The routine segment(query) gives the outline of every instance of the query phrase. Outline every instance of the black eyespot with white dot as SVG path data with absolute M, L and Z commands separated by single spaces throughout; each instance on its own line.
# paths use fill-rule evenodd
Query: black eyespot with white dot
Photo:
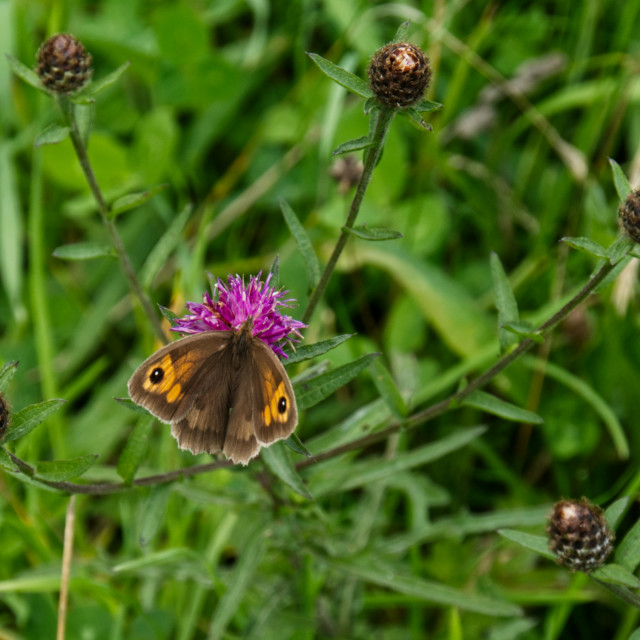
M 287 410 L 287 401 L 285 397 L 284 396 L 279 399 L 277 407 L 280 414 L 284 414 Z
M 159 367 L 155 367 L 149 376 L 149 379 L 152 384 L 158 384 L 163 380 L 164 376 L 164 369 Z

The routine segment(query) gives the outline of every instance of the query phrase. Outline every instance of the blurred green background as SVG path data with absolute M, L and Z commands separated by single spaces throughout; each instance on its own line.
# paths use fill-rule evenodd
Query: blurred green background
M 125 76 L 97 96 L 89 154 L 108 201 L 163 183 L 168 186 L 147 203 L 116 218 L 126 249 L 153 301 L 182 314 L 185 300 L 199 301 L 211 275 L 258 273 L 279 257 L 281 282 L 304 307 L 309 292 L 303 262 L 280 212 L 279 197 L 287 200 L 301 219 L 322 262 L 327 260 L 351 201 L 330 175 L 334 147 L 369 130 L 361 101 L 324 77 L 304 52 L 315 52 L 365 78 L 367 59 L 410 19 L 410 38 L 430 56 L 434 76 L 427 97 L 445 106 L 428 117 L 434 133 L 419 132 L 406 118 L 396 118 L 357 223 L 400 230 L 404 238 L 379 244 L 352 240 L 304 337 L 309 344 L 344 332 L 358 334 L 324 358 L 334 367 L 376 350 L 411 408 L 423 408 L 494 362 L 500 353 L 489 256 L 495 252 L 507 271 L 525 320 L 541 322 L 585 282 L 596 261 L 558 241 L 565 236 L 587 236 L 607 246 L 617 235 L 617 199 L 607 158 L 613 157 L 637 185 L 640 114 L 639 1 L 473 2 L 359 2 L 351 0 L 69 1 L 0 0 L 0 48 L 32 67 L 39 44 L 55 31 L 75 34 L 93 55 L 95 81 L 131 60 Z M 311 466 L 300 472 L 314 500 L 293 493 L 260 463 L 110 496 L 78 496 L 67 639 L 329 638 L 628 638 L 639 616 L 594 585 L 500 538 L 495 529 L 508 526 L 543 534 L 549 505 L 562 497 L 587 496 L 604 504 L 636 484 L 638 427 L 637 409 L 640 351 L 635 261 L 569 318 L 544 345 L 494 380 L 490 392 L 540 415 L 545 424 L 532 427 L 464 407 L 378 445 Z M 15 445 L 15 454 L 30 463 L 98 454 L 98 462 L 79 482 L 118 481 L 117 461 L 139 416 L 117 404 L 135 367 L 157 346 L 115 260 L 65 261 L 51 255 L 61 244 L 109 241 L 69 141 L 34 149 L 34 138 L 60 117 L 52 100 L 14 77 L 5 61 L 0 68 L 0 362 L 21 362 L 7 395 L 12 411 L 48 398 L 65 398 L 64 408 Z M 3 473 L 0 477 L 0 634 L 6 638 L 52 638 L 55 632 L 66 496 Z M 314 454 L 384 427 L 394 418 L 368 372 L 302 416 L 296 433 Z M 178 450 L 167 426 L 147 423 L 148 448 L 139 477 L 208 461 Z M 615 427 L 627 435 L 628 455 L 611 440 Z M 448 455 L 432 453 L 432 444 L 449 443 Z M 480 438 L 471 428 L 482 423 L 488 429 Z

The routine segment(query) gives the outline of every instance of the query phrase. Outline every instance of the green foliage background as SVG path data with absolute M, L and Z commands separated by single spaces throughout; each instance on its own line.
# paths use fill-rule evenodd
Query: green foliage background
M 614 157 L 637 185 L 639 124 L 639 2 L 365 2 L 334 0 L 24 2 L 0 0 L 0 48 L 32 67 L 39 44 L 57 30 L 73 33 L 92 52 L 96 81 L 130 59 L 128 73 L 98 96 L 89 153 L 108 201 L 166 182 L 166 190 L 116 219 L 129 254 L 153 301 L 181 313 L 187 300 L 199 301 L 211 274 L 256 273 L 280 257 L 280 281 L 304 307 L 308 293 L 304 264 L 279 210 L 284 197 L 300 217 L 323 263 L 335 242 L 350 200 L 329 176 L 332 148 L 368 132 L 362 102 L 324 77 L 304 52 L 316 52 L 363 77 L 368 59 L 408 18 L 411 38 L 431 57 L 433 80 L 428 97 L 445 105 L 429 117 L 434 133 L 419 132 L 408 119 L 396 118 L 357 223 L 400 230 L 403 239 L 373 244 L 353 239 L 304 338 L 309 344 L 344 333 L 358 334 L 320 360 L 336 367 L 375 350 L 411 409 L 422 408 L 490 366 L 500 356 L 490 257 L 495 252 L 509 276 L 524 320 L 539 324 L 585 283 L 597 260 L 558 241 L 564 236 L 586 236 L 606 246 L 617 236 L 617 199 L 607 158 Z M 638 623 L 638 611 L 616 600 L 599 586 L 499 537 L 497 529 L 507 527 L 543 534 L 548 507 L 559 498 L 586 496 L 600 504 L 637 491 L 639 343 L 634 262 L 572 315 L 546 343 L 493 380 L 489 392 L 541 416 L 542 425 L 521 424 L 467 406 L 373 446 L 306 467 L 299 473 L 313 499 L 306 499 L 273 475 L 273 460 L 104 496 L 78 496 L 66 638 L 102 639 L 279 638 L 627 638 Z M 135 367 L 157 346 L 115 260 L 65 261 L 51 255 L 57 247 L 74 242 L 109 243 L 69 141 L 33 149 L 35 137 L 59 117 L 52 101 L 11 74 L 8 64 L 0 64 L 0 360 L 21 363 L 6 394 L 13 412 L 44 399 L 65 398 L 64 407 L 9 449 L 31 464 L 97 454 L 98 462 L 76 482 L 120 482 L 116 467 L 131 434 L 147 445 L 138 478 L 209 461 L 178 450 L 168 428 L 117 404 Z M 0 630 L 6 638 L 54 638 L 67 496 L 5 472 L 0 478 Z M 297 433 L 311 452 L 318 454 L 388 425 L 396 417 L 368 372 L 301 416 Z M 277 444 L 277 460 L 304 459 Z M 633 525 L 634 507 L 622 522 L 619 538 Z M 615 445 L 615 429 L 625 434 L 627 448 Z

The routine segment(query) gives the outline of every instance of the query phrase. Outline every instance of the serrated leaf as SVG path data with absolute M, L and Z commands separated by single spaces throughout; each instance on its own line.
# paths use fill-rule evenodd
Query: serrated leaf
M 141 270 L 140 279 L 144 288 L 150 288 L 155 277 L 160 270 L 166 263 L 172 252 L 178 244 L 184 227 L 188 220 L 192 210 L 191 205 L 187 205 L 174 219 L 167 230 L 157 242 L 149 254 Z
M 314 53 L 308 53 L 309 56 L 320 69 L 324 73 L 337 83 L 356 94 L 364 98 L 369 98 L 373 96 L 373 93 L 365 81 L 346 70 L 338 66 L 319 55 Z
M 516 340 L 515 336 L 504 330 L 503 325 L 509 322 L 519 322 L 519 313 L 516 299 L 505 271 L 497 254 L 492 252 L 490 260 L 495 302 L 498 313 L 499 331 L 501 350 L 503 352 Z
M 544 336 L 538 333 L 530 323 L 520 321 L 522 322 L 509 322 L 502 324 L 500 328 L 515 334 L 521 338 L 528 338 L 539 344 L 544 343 Z
M 520 422 L 530 424 L 541 424 L 545 421 L 539 415 L 502 400 L 488 393 L 481 391 L 475 391 L 460 403 L 464 406 L 470 406 L 511 421 Z
M 354 361 L 330 371 L 304 383 L 296 386 L 295 390 L 298 409 L 303 410 L 315 405 L 330 395 L 336 390 L 345 385 L 353 379 L 364 369 L 369 366 L 374 359 L 378 357 L 378 353 L 373 353 L 361 357 Z
M 300 495 L 311 500 L 313 498 L 303 481 L 295 469 L 289 453 L 287 449 L 279 443 L 275 443 L 274 445 L 261 450 L 261 458 L 274 475 Z
M 146 455 L 148 447 L 149 435 L 154 421 L 153 417 L 147 414 L 138 421 L 127 439 L 123 450 L 118 459 L 117 466 L 117 473 L 121 477 L 125 484 L 131 485 L 140 464 Z
M 617 265 L 620 261 L 624 259 L 635 246 L 634 241 L 625 234 L 620 234 L 608 248 L 606 254 L 611 265 Z
M 9 54 L 5 54 L 7 58 L 10 67 L 13 72 L 28 84 L 41 91 L 49 95 L 49 93 L 42 84 L 36 72 L 31 69 L 14 57 Z
M 598 243 L 586 237 L 563 237 L 561 241 L 578 250 L 598 258 L 608 258 L 608 251 Z
M 153 486 L 143 507 L 138 536 L 140 546 L 145 547 L 155 536 L 165 517 L 166 504 L 173 486 L 169 483 Z
M 402 418 L 406 417 L 409 411 L 407 405 L 389 371 L 380 359 L 376 359 L 371 366 L 371 372 L 373 379 L 375 385 L 382 398 L 397 417 Z
M 549 541 L 547 537 L 543 536 L 530 534 L 515 530 L 507 529 L 499 529 L 498 534 L 526 548 L 551 560 L 555 560 L 556 556 L 548 547 Z
M 17 361 L 13 361 L 4 365 L 0 370 L 0 392 L 5 392 L 9 384 L 17 371 L 18 363 Z
M 59 246 L 53 252 L 53 256 L 60 259 L 76 261 L 93 259 L 105 257 L 115 257 L 115 252 L 112 247 L 107 244 L 94 242 L 80 242 L 77 243 Z
M 371 147 L 372 145 L 368 136 L 362 136 L 362 137 L 350 140 L 341 144 L 333 151 L 332 155 L 337 156 L 365 149 Z
M 632 189 L 625 174 L 617 162 L 611 158 L 608 159 L 612 170 L 614 182 L 620 201 L 624 202 L 632 191 Z
M 598 568 L 591 573 L 593 577 L 603 582 L 611 584 L 616 584 L 636 589 L 640 588 L 640 580 L 623 566 L 611 563 L 612 564 L 606 564 Z
M 297 244 L 305 264 L 307 275 L 307 279 L 309 290 L 313 290 L 316 286 L 320 278 L 320 268 L 318 260 L 310 239 L 306 231 L 291 206 L 282 198 L 280 198 L 280 207 L 288 227 Z
M 145 203 L 158 193 L 167 188 L 168 184 L 164 182 L 164 184 L 157 185 L 145 191 L 126 195 L 120 198 L 113 203 L 109 212 L 110 217 L 113 218 L 127 211 L 137 207 Z
M 93 82 L 84 90 L 82 92 L 81 96 L 84 97 L 94 96 L 109 86 L 117 82 L 126 71 L 132 62 L 127 61 L 114 71 L 98 81 Z
M 69 134 L 69 127 L 65 127 L 54 124 L 50 125 L 35 138 L 34 147 L 38 147 L 51 144 L 56 144 L 66 139 Z
M 342 231 L 361 239 L 369 241 L 382 241 L 398 239 L 404 237 L 403 234 L 397 231 L 383 228 L 369 228 L 365 226 L 359 226 L 352 228 L 346 227 L 342 227 Z
M 42 461 L 35 464 L 36 474 L 36 479 L 44 480 L 52 482 L 64 482 L 83 475 L 97 460 L 98 455 L 93 454 L 89 454 L 75 458 L 64 460 Z
M 60 399 L 51 399 L 32 405 L 26 407 L 14 414 L 7 432 L 3 438 L 3 442 L 8 442 L 16 440 L 26 435 L 36 427 L 50 415 L 59 409 L 66 400 Z
M 410 22 L 408 20 L 402 23 L 401 23 L 397 30 L 392 42 L 396 43 L 401 42 L 407 42 L 409 30 Z
M 356 334 L 343 334 L 338 336 L 309 345 L 298 346 L 295 352 L 286 351 L 287 358 L 281 362 L 286 366 L 308 360 L 324 354 L 340 345 Z

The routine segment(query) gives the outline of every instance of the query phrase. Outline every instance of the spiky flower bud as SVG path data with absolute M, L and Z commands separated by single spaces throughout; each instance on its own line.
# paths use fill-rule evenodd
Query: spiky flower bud
M 589 502 L 585 497 L 579 500 L 565 500 L 555 503 L 549 526 L 550 549 L 556 554 L 558 562 L 574 571 L 581 571 L 587 573 L 603 564 L 613 548 L 612 544 L 615 537 L 608 525 L 601 508 Z
M 403 42 L 388 44 L 377 51 L 372 58 L 368 71 L 370 86 L 376 97 L 384 106 L 395 109 L 408 107 L 418 102 L 422 97 L 430 81 L 431 73 L 429 60 L 419 48 L 410 43 Z
M 91 56 L 80 42 L 69 34 L 58 34 L 51 37 L 42 44 L 37 54 L 37 65 L 36 72 L 44 86 L 52 92 L 63 94 L 73 92 L 81 88 L 88 82 L 92 75 Z
M 6 401 L 0 393 L 0 439 L 4 436 L 8 425 L 9 419 L 9 413 Z
M 619 210 L 619 218 L 622 229 L 635 243 L 640 243 L 640 190 L 635 190 L 629 194 L 625 202 L 620 205 Z

